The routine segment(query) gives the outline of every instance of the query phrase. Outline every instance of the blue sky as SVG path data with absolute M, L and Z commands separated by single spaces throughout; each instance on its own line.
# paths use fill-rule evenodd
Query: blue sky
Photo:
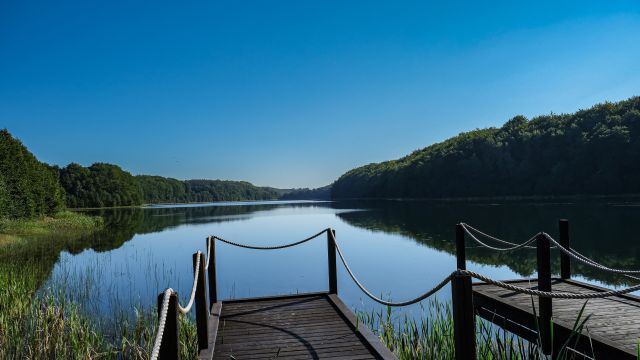
M 3 0 L 0 4 L 0 127 L 6 127 L 42 160 L 54 164 L 112 162 L 135 174 L 154 174 L 179 178 L 214 178 L 243 180 L 280 187 L 313 187 L 327 184 L 349 169 L 372 162 L 393 159 L 469 129 L 500 125 L 513 116 L 569 112 L 600 102 L 621 100 L 640 93 L 640 3 L 636 1 L 427 2 L 327 1 L 197 1 L 189 2 L 41 1 Z

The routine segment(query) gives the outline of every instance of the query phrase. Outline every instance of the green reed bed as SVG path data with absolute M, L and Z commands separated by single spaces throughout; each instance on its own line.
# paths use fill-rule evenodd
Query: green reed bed
M 450 304 L 441 302 L 437 300 L 427 300 L 421 306 L 421 312 L 419 318 L 406 314 L 398 316 L 389 308 L 375 312 L 357 312 L 359 321 L 379 336 L 382 341 L 400 360 L 417 359 L 455 359 L 455 346 L 453 334 L 453 322 Z M 526 342 L 514 335 L 494 329 L 483 322 L 477 321 L 477 346 L 479 359 L 529 359 L 531 354 L 536 354 L 535 345 Z
M 104 272 L 113 267 L 108 263 L 93 263 L 85 267 L 72 269 L 64 266 L 52 276 L 53 264 L 60 260 L 57 254 L 49 259 L 51 252 L 44 248 L 35 251 L 42 243 L 20 241 L 0 247 L 0 359 L 148 359 L 155 339 L 157 324 L 157 310 L 155 306 L 131 305 L 130 298 L 141 292 L 135 283 L 119 291 L 115 283 L 104 283 L 104 279 L 109 277 Z M 423 302 L 420 316 L 398 315 L 389 308 L 375 312 L 358 312 L 359 326 L 368 326 L 401 359 L 455 359 L 452 315 L 449 303 L 434 300 Z M 478 355 L 480 359 L 542 359 L 537 346 L 486 322 L 477 320 Z M 174 269 L 156 265 L 151 254 L 143 252 L 135 255 L 131 262 L 146 263 L 145 278 L 150 279 L 148 293 L 163 287 L 166 280 L 172 278 Z M 192 359 L 197 357 L 197 337 L 195 323 L 190 316 L 180 316 L 181 326 L 180 337 L 182 358 Z M 130 267 L 111 269 L 120 275 L 115 281 L 132 277 Z M 569 352 L 563 352 L 552 359 L 571 359 Z M 99 315 L 106 302 L 110 310 L 108 315 Z
M 61 274 L 56 274 L 50 281 L 52 264 L 34 253 L 35 243 L 21 240 L 0 247 L 0 359 L 148 359 L 155 339 L 157 324 L 157 311 L 155 307 L 130 306 L 120 301 L 120 297 L 111 295 L 114 287 L 101 283 L 97 265 L 73 271 L 64 267 Z M 183 358 L 190 359 L 197 357 L 197 339 L 195 323 L 189 316 L 180 316 L 181 326 L 180 338 Z M 97 298 L 95 291 L 99 287 L 104 288 L 102 295 L 110 299 L 109 307 L 113 310 L 108 318 L 98 315 L 93 301 Z M 98 274 L 95 276 L 79 276 L 79 274 Z
M 51 217 L 47 217 L 24 219 L 14 219 L 0 218 L 0 234 L 9 235 L 41 235 L 64 232 L 89 232 L 101 229 L 104 225 L 104 221 L 102 217 L 89 216 L 81 213 L 69 211 L 62 211 Z
M 421 315 L 417 318 L 409 314 L 397 315 L 388 307 L 384 310 L 368 312 L 357 312 L 359 326 L 365 326 L 378 336 L 385 345 L 401 360 L 432 359 L 455 359 L 455 349 L 453 323 L 453 318 L 450 304 L 431 299 L 421 303 Z M 580 335 L 589 317 L 584 315 L 581 310 L 573 329 L 573 334 L 562 347 L 557 355 L 546 356 L 541 352 L 537 342 L 529 342 L 488 322 L 477 318 L 476 326 L 477 358 L 490 360 L 499 359 L 552 359 L 556 360 L 571 359 L 582 359 L 583 357 L 569 349 Z

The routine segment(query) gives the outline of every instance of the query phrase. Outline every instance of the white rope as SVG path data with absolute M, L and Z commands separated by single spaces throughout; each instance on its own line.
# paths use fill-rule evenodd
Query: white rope
M 168 312 L 168 308 L 170 297 L 173 293 L 173 289 L 167 288 L 164 292 L 163 301 L 161 306 L 161 310 L 160 317 L 158 323 L 158 329 L 156 337 L 153 348 L 151 354 L 151 360 L 156 360 L 159 354 L 161 344 Z
M 539 234 L 537 234 L 528 240 L 523 243 L 519 244 L 515 244 L 511 243 L 501 240 L 500 241 L 504 243 L 512 244 L 513 246 L 506 248 L 500 248 L 489 245 L 485 243 L 480 240 L 468 229 L 466 224 L 462 223 L 461 225 L 467 234 L 476 242 L 482 246 L 490 249 L 496 251 L 510 251 L 517 250 L 521 248 L 536 248 L 528 245 L 535 241 Z M 490 238 L 496 240 L 500 240 L 492 237 L 483 233 L 480 233 Z
M 356 285 L 371 299 L 385 306 L 397 307 L 410 305 L 421 301 L 429 297 L 445 286 L 452 278 L 455 273 L 451 274 L 430 290 L 413 299 L 401 302 L 394 302 L 386 301 L 373 295 L 372 293 L 363 286 L 350 269 L 334 236 L 332 230 L 329 233 L 334 244 L 335 244 L 336 250 L 346 270 Z
M 470 230 L 471 230 L 484 237 L 506 245 L 514 246 L 518 246 L 518 244 L 503 240 L 483 232 L 465 223 L 460 223 L 460 224 L 470 236 L 474 237 L 472 236 L 474 235 L 470 234 Z M 522 247 L 528 248 L 532 249 L 535 249 L 535 246 L 519 246 Z M 482 244 L 486 246 L 488 245 Z
M 606 271 L 621 274 L 640 274 L 640 270 L 630 270 L 616 269 L 605 266 L 594 261 L 581 254 L 575 250 L 571 249 L 567 249 L 561 245 L 552 237 L 546 233 L 542 233 L 564 253 L 578 261 L 590 266 Z
M 179 303 L 178 306 L 178 310 L 183 314 L 187 314 L 190 310 L 194 302 L 200 267 L 200 260 L 203 252 L 199 251 L 197 253 L 195 270 L 194 275 L 193 285 L 190 297 L 188 304 L 184 307 L 182 307 Z
M 214 241 L 212 236 L 209 236 L 207 239 L 207 259 L 205 267 L 205 270 L 209 268 L 209 264 L 211 256 L 210 257 L 211 252 L 212 242 Z

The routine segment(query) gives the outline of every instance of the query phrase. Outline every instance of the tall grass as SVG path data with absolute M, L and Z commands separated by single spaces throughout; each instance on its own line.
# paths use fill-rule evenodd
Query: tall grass
M 51 217 L 47 217 L 28 219 L 12 219 L 0 218 L 0 234 L 9 235 L 44 235 L 54 233 L 67 232 L 85 232 L 94 231 L 104 226 L 104 221 L 102 217 L 89 216 L 81 213 L 69 211 L 62 211 Z
M 96 264 L 74 271 L 64 266 L 61 272 L 51 276 L 50 264 L 29 257 L 33 252 L 29 243 L 21 241 L 0 248 L 0 359 L 149 359 L 157 329 L 157 308 L 138 305 L 131 307 L 130 300 L 111 294 L 113 284 L 106 284 L 101 281 L 100 265 Z M 189 359 L 197 357 L 197 337 L 195 323 L 189 316 L 180 316 L 181 328 L 180 335 L 182 358 Z M 101 315 L 98 308 L 105 297 L 109 302 L 109 315 Z M 105 289 L 103 293 L 95 292 L 96 288 Z
M 417 318 L 406 313 L 399 316 L 394 313 L 390 307 L 376 311 L 366 312 L 357 312 L 359 323 L 368 328 L 401 360 L 434 359 L 455 359 L 455 348 L 452 311 L 449 303 L 444 303 L 434 299 L 425 301 L 426 305 L 421 304 L 421 315 Z M 579 358 L 585 358 L 572 350 L 570 346 L 575 346 L 590 316 L 584 316 L 584 304 L 574 324 L 572 334 L 565 342 L 556 354 L 547 356 L 542 353 L 539 340 L 535 342 L 529 342 L 489 322 L 479 319 L 476 323 L 476 338 L 478 358 L 487 360 L 502 359 L 518 360 L 523 359 L 552 359 L 559 360 Z
M 357 312 L 359 321 L 377 335 L 386 346 L 401 360 L 430 359 L 455 359 L 455 348 L 452 312 L 450 304 L 433 299 L 421 304 L 421 312 L 419 318 L 406 314 L 398 316 L 388 307 L 384 310 L 368 312 Z M 501 331 L 482 321 L 477 321 L 477 351 L 480 359 L 530 359 L 532 354 L 536 354 L 536 345 L 525 341 L 518 337 L 505 331 Z

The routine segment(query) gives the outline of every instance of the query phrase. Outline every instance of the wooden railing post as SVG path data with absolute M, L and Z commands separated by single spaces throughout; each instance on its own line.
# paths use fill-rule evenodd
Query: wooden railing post
M 537 261 L 538 283 L 538 290 L 548 292 L 552 291 L 551 282 L 550 244 L 549 239 L 542 233 L 537 236 Z M 552 347 L 551 338 L 552 299 L 540 296 L 538 300 L 538 324 L 539 334 L 542 350 L 545 355 L 551 354 Z
M 201 350 L 208 348 L 208 320 L 209 312 L 207 309 L 207 301 L 205 277 L 205 263 L 206 259 L 204 254 L 197 252 L 193 254 L 193 263 L 194 277 L 197 269 L 198 271 L 195 298 L 195 306 L 196 322 L 198 342 L 198 349 Z M 200 261 L 198 265 L 197 261 L 198 257 L 200 257 Z
M 473 304 L 472 285 L 472 280 L 470 275 L 455 275 L 451 282 L 454 329 L 455 355 L 456 360 L 476 360 L 476 343 L 475 316 Z
M 180 359 L 179 329 L 178 312 L 178 297 L 177 293 L 173 293 L 170 297 L 168 305 L 168 310 L 158 357 L 161 360 L 169 360 Z M 158 295 L 157 304 L 158 302 L 158 320 L 160 318 L 164 296 L 164 292 Z
M 335 237 L 335 230 L 331 229 L 327 229 L 327 238 L 328 260 L 328 268 L 329 290 L 329 294 L 337 294 L 337 278 L 336 257 L 336 253 L 335 244 L 333 240 Z
M 561 246 L 568 250 L 570 249 L 569 226 L 569 222 L 565 219 L 561 219 L 559 222 L 559 242 Z M 561 279 L 570 279 L 571 277 L 570 257 L 561 250 L 560 255 Z
M 209 266 L 207 270 L 208 274 L 208 283 L 209 299 L 210 303 L 209 306 L 209 310 L 218 301 L 217 296 L 217 290 L 216 267 L 216 263 L 215 250 L 216 242 L 214 237 L 211 236 L 207 238 L 207 248 L 210 248 L 209 259 Z
M 466 262 L 465 239 L 465 232 L 462 224 L 456 224 L 456 250 L 457 268 L 461 270 L 466 270 Z

